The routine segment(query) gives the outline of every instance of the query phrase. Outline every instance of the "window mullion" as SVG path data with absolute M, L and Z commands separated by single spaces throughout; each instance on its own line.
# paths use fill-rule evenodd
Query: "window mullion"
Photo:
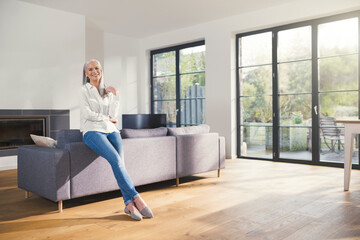
M 153 70 L 153 66 L 154 54 L 150 54 L 150 92 L 151 90 L 150 94 L 151 98 L 150 104 L 151 110 L 151 114 L 154 114 L 154 81 Z
M 360 120 L 360 16 L 358 16 L 358 117 Z M 357 162 L 358 168 L 360 165 L 360 154 L 358 154 L 358 164 Z M 359 148 L 359 141 L 358 144 L 357 142 L 358 146 L 355 146 Z M 359 135 L 357 135 L 358 140 L 359 139 Z
M 319 105 L 319 95 L 318 72 L 318 41 L 317 43 L 318 35 L 318 25 L 313 23 L 312 28 L 312 93 L 313 91 L 312 98 L 312 138 L 311 142 L 312 154 L 313 163 L 319 163 L 320 157 L 320 145 L 319 141 L 320 137 L 319 124 L 319 112 L 320 114 Z
M 180 93 L 181 95 L 180 86 L 180 51 L 178 48 L 176 51 L 176 62 L 175 60 L 176 68 L 176 108 L 175 112 L 176 116 L 176 126 L 179 127 L 180 127 L 180 113 L 181 115 L 180 108 Z
M 279 157 L 280 144 L 279 141 L 279 131 L 280 133 L 279 124 L 279 99 L 278 92 L 279 94 L 278 77 L 277 56 L 277 47 L 278 35 L 278 31 L 273 31 L 272 34 L 273 34 L 272 41 L 272 66 L 273 76 L 272 74 L 273 80 L 273 159 L 278 161 Z

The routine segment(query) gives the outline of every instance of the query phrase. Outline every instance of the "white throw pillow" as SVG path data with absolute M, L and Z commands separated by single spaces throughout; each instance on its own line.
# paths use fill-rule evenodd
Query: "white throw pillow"
M 49 137 L 40 136 L 31 134 L 30 135 L 32 139 L 35 143 L 37 146 L 46 147 L 55 148 L 57 144 L 57 141 Z

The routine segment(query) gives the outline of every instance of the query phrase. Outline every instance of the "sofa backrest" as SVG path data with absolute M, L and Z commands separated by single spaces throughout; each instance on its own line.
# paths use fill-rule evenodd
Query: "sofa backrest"
M 200 124 L 202 125 L 184 127 L 170 128 L 168 128 L 168 135 L 171 136 L 185 135 L 196 134 L 202 134 L 209 133 L 210 131 L 210 126 L 205 124 Z
M 82 142 L 82 135 L 79 129 L 70 129 L 68 130 L 62 130 L 57 133 L 57 148 L 62 149 L 64 149 L 66 144 L 74 142 Z
M 168 129 L 165 127 L 158 127 L 160 128 L 146 129 L 123 129 L 121 130 L 121 134 L 122 138 L 146 138 L 157 137 L 166 136 L 167 134 Z

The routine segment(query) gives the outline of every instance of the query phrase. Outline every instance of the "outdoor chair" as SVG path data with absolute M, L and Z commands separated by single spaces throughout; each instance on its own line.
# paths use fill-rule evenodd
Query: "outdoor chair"
M 338 144 L 338 150 L 340 150 L 343 145 L 344 135 L 342 130 L 336 126 L 335 118 L 333 117 L 321 117 L 320 120 L 320 145 L 321 147 L 321 142 L 323 138 L 325 144 L 329 149 L 329 151 L 334 152 L 336 144 Z

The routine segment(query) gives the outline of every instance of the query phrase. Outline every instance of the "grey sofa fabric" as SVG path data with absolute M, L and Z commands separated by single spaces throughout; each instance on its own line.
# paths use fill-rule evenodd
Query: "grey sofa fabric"
M 176 141 L 175 137 L 168 136 L 164 137 L 123 139 L 125 165 L 127 170 L 135 185 L 136 186 L 172 179 L 176 179 Z
M 122 138 L 144 138 L 155 137 L 166 136 L 168 131 L 166 127 L 158 127 L 160 128 L 148 129 L 123 129 L 121 130 L 121 134 Z
M 198 134 L 209 133 L 210 131 L 210 126 L 205 124 L 200 124 L 202 125 L 194 126 L 184 127 L 172 128 L 168 128 L 168 135 L 170 136 L 174 136 L 188 134 Z
M 82 142 L 72 143 L 66 144 L 66 148 L 71 156 L 70 172 L 71 180 L 70 186 L 71 192 L 71 198 L 75 198 L 99 193 L 111 191 L 119 189 L 114 176 L 110 165 L 106 160 L 99 156 L 86 145 Z
M 61 200 L 65 200 L 119 189 L 109 163 L 94 152 L 82 142 L 82 133 L 78 130 L 63 130 L 58 133 L 58 148 L 45 148 L 32 145 L 18 147 L 18 186 L 23 189 L 32 192 L 56 202 Z M 125 165 L 131 178 L 136 186 L 172 179 L 225 167 L 225 141 L 215 133 L 200 134 L 154 137 L 136 137 L 123 139 Z
M 177 177 L 182 177 L 187 176 L 198 173 L 219 169 L 220 164 L 219 159 L 219 141 L 217 133 L 210 133 L 206 134 L 180 135 L 176 136 L 177 152 Z
M 27 146 L 23 146 L 18 149 L 18 187 L 35 193 L 56 202 L 62 200 L 70 199 L 70 158 L 68 152 L 64 150 L 51 148 L 40 147 L 32 145 Z
M 135 186 L 176 178 L 175 137 L 157 137 L 155 138 L 123 139 L 125 166 Z M 109 191 L 118 190 L 119 188 L 109 163 L 103 158 L 98 155 L 82 142 L 66 144 L 66 148 L 69 152 L 71 157 L 71 198 L 79 197 Z M 153 151 L 160 147 L 164 150 L 160 151 Z
M 64 149 L 65 148 L 65 144 L 75 142 L 81 142 L 82 140 L 82 133 L 77 129 L 72 129 L 68 130 L 63 130 L 58 132 L 57 135 L 57 148 L 62 149 Z

